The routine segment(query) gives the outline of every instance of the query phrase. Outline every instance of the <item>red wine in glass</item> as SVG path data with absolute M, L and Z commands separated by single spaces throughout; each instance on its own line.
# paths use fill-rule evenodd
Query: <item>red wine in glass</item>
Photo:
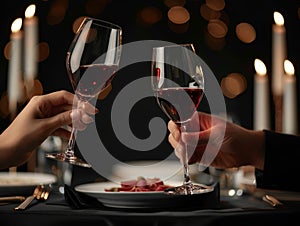
M 190 119 L 198 107 L 203 95 L 203 89 L 197 88 L 184 88 L 178 87 L 180 88 L 167 88 L 159 89 L 156 94 L 157 100 L 160 106 L 164 112 L 169 118 L 169 119 L 173 121 L 180 126 L 182 124 L 186 124 Z M 193 103 L 186 101 L 185 97 L 182 92 L 185 92 L 191 99 Z
M 120 26 L 113 24 L 109 22 L 93 18 L 86 17 L 83 21 L 75 35 L 66 56 L 66 65 L 68 76 L 78 100 L 77 105 L 73 108 L 78 109 L 83 104 L 98 96 L 100 92 L 108 86 L 113 78 L 118 67 L 120 59 L 121 51 L 122 30 Z M 46 157 L 57 160 L 84 167 L 91 167 L 91 165 L 83 160 L 74 155 L 74 151 L 77 129 L 73 126 L 67 147 L 64 153 L 48 153 Z
M 93 64 L 89 65 L 84 65 L 80 66 L 78 70 L 74 72 L 72 76 L 70 76 L 70 80 L 74 90 L 76 90 L 76 94 L 78 95 L 81 100 L 87 101 L 97 95 L 104 89 L 109 85 L 115 74 L 118 68 L 118 65 Z M 81 81 L 79 84 L 79 79 Z
M 196 111 L 203 96 L 204 88 L 204 77 L 202 71 L 201 64 L 198 60 L 193 44 L 184 44 L 178 45 L 174 44 L 174 45 L 158 47 L 153 48 L 152 57 L 152 77 L 151 75 L 152 88 L 155 94 L 158 104 L 167 117 L 179 126 L 182 132 L 186 131 L 186 126 Z M 188 195 L 201 193 L 204 189 L 201 185 L 192 183 L 189 176 L 188 163 L 189 156 L 187 152 L 187 145 L 181 140 L 178 146 L 183 150 L 182 152 L 181 161 L 183 165 L 184 175 L 184 180 L 182 185 L 166 190 L 167 193 L 178 194 L 186 194 Z

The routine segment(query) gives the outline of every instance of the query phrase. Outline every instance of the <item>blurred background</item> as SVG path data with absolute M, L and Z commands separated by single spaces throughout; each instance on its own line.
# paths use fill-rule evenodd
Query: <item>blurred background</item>
M 280 12 L 285 19 L 287 57 L 294 64 L 296 77 L 298 77 L 300 66 L 300 2 L 296 0 L 283 1 L 269 0 L 254 0 L 250 1 L 226 0 L 104 0 L 11 0 L 2 2 L 0 17 L 0 92 L 1 97 L 0 108 L 0 120 L 1 130 L 7 127 L 10 121 L 7 109 L 7 76 L 9 55 L 8 50 L 11 23 L 18 17 L 24 18 L 24 10 L 31 4 L 36 4 L 36 15 L 39 20 L 39 70 L 38 74 L 39 92 L 46 93 L 63 89 L 73 91 L 65 70 L 65 57 L 75 31 L 83 16 L 89 16 L 109 21 L 120 25 L 123 29 L 123 44 L 140 40 L 162 40 L 177 43 L 193 43 L 199 56 L 207 63 L 214 73 L 222 89 L 226 103 L 228 116 L 235 122 L 247 128 L 253 128 L 253 105 L 254 61 L 257 57 L 266 64 L 270 84 L 272 79 L 272 26 L 274 22 L 273 15 L 274 11 Z M 125 68 L 122 76 L 116 76 L 112 84 L 112 92 L 104 99 L 99 101 L 100 112 L 97 116 L 97 122 L 101 129 L 105 128 L 105 133 L 103 139 L 112 150 L 127 149 L 114 137 L 108 117 L 112 101 L 119 88 L 126 83 L 126 79 L 132 79 L 142 74 L 150 74 L 150 69 L 137 65 L 137 69 Z M 146 130 L 149 119 L 155 115 L 159 115 L 167 120 L 158 107 L 154 99 L 142 101 L 135 107 L 132 126 L 133 133 L 142 138 L 148 136 Z M 162 149 L 172 150 L 166 141 L 159 149 L 151 153 L 145 154 L 145 158 L 152 158 L 155 153 Z M 273 104 L 270 92 L 272 128 L 274 129 Z M 203 104 L 202 111 L 210 110 Z

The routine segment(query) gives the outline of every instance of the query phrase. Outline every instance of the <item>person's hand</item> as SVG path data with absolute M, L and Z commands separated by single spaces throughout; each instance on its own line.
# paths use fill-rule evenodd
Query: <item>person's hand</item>
M 17 116 L 7 129 L 0 135 L 0 165 L 2 169 L 14 165 L 18 165 L 26 161 L 33 150 L 45 140 L 48 136 L 53 135 L 62 137 L 68 139 L 70 135 L 70 133 L 67 127 L 73 123 L 75 127 L 79 130 L 85 129 L 87 125 L 93 121 L 89 114 L 95 114 L 98 110 L 89 104 L 82 105 L 81 110 L 72 110 L 74 101 L 76 101 L 76 97 L 72 93 L 65 91 L 59 91 L 48 94 L 39 96 L 34 96 Z
M 260 169 L 263 169 L 264 155 L 264 135 L 263 131 L 255 131 L 246 129 L 233 123 L 227 122 L 220 118 L 205 113 L 197 112 L 187 126 L 187 132 L 183 132 L 182 135 L 178 126 L 170 120 L 168 124 L 168 129 L 170 133 L 168 138 L 170 143 L 175 150 L 175 154 L 180 158 L 184 154 L 180 153 L 185 149 L 179 148 L 181 139 L 185 143 L 187 144 L 187 149 L 189 153 L 193 153 L 189 160 L 189 165 L 200 161 L 200 164 L 207 166 L 211 166 L 222 169 L 242 166 L 247 165 L 252 165 Z M 225 130 L 225 134 L 221 133 Z

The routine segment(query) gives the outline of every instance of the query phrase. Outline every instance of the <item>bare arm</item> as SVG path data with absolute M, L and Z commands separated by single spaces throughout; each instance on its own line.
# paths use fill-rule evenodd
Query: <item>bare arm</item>
M 69 131 L 62 127 L 72 124 L 72 119 L 76 118 L 78 123 L 77 122 L 79 128 L 84 129 L 87 124 L 93 121 L 88 115 L 96 113 L 96 109 L 89 105 L 85 110 L 88 113 L 76 112 L 72 112 L 72 108 L 74 99 L 74 95 L 66 91 L 58 91 L 46 95 L 36 96 L 33 97 L 26 106 L 18 115 L 10 125 L 0 136 L 0 168 L 6 168 L 24 163 L 29 157 L 32 151 L 46 139 L 50 135 L 56 135 L 67 139 L 70 135 Z

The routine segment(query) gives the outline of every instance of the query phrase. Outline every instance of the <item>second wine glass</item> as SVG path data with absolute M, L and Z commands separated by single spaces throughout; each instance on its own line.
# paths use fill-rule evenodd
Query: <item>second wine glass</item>
M 201 66 L 195 54 L 194 46 L 191 44 L 183 44 L 181 45 L 173 45 L 153 48 L 152 69 L 152 87 L 156 97 L 158 104 L 165 114 L 180 127 L 181 131 L 184 132 L 187 124 L 193 115 L 195 113 L 202 98 L 204 89 L 204 79 Z M 182 186 L 176 187 L 168 191 L 169 193 L 182 194 L 191 194 L 200 193 L 205 190 L 201 185 L 193 184 L 189 175 L 188 162 L 189 156 L 187 152 L 186 144 L 181 141 L 180 145 L 177 147 L 182 149 L 180 152 L 182 153 L 181 160 L 183 165 L 184 175 L 184 181 Z
M 108 87 L 118 68 L 121 54 L 121 49 L 122 31 L 121 27 L 112 23 L 101 20 L 86 17 L 80 26 L 67 53 L 66 60 L 66 66 L 69 78 L 78 100 L 75 108 L 78 109 L 82 107 L 85 103 L 98 96 L 101 91 Z M 50 153 L 45 156 L 48 158 L 63 161 L 84 167 L 91 167 L 91 165 L 80 158 L 75 156 L 74 151 L 77 129 L 73 126 L 67 147 L 64 153 Z

